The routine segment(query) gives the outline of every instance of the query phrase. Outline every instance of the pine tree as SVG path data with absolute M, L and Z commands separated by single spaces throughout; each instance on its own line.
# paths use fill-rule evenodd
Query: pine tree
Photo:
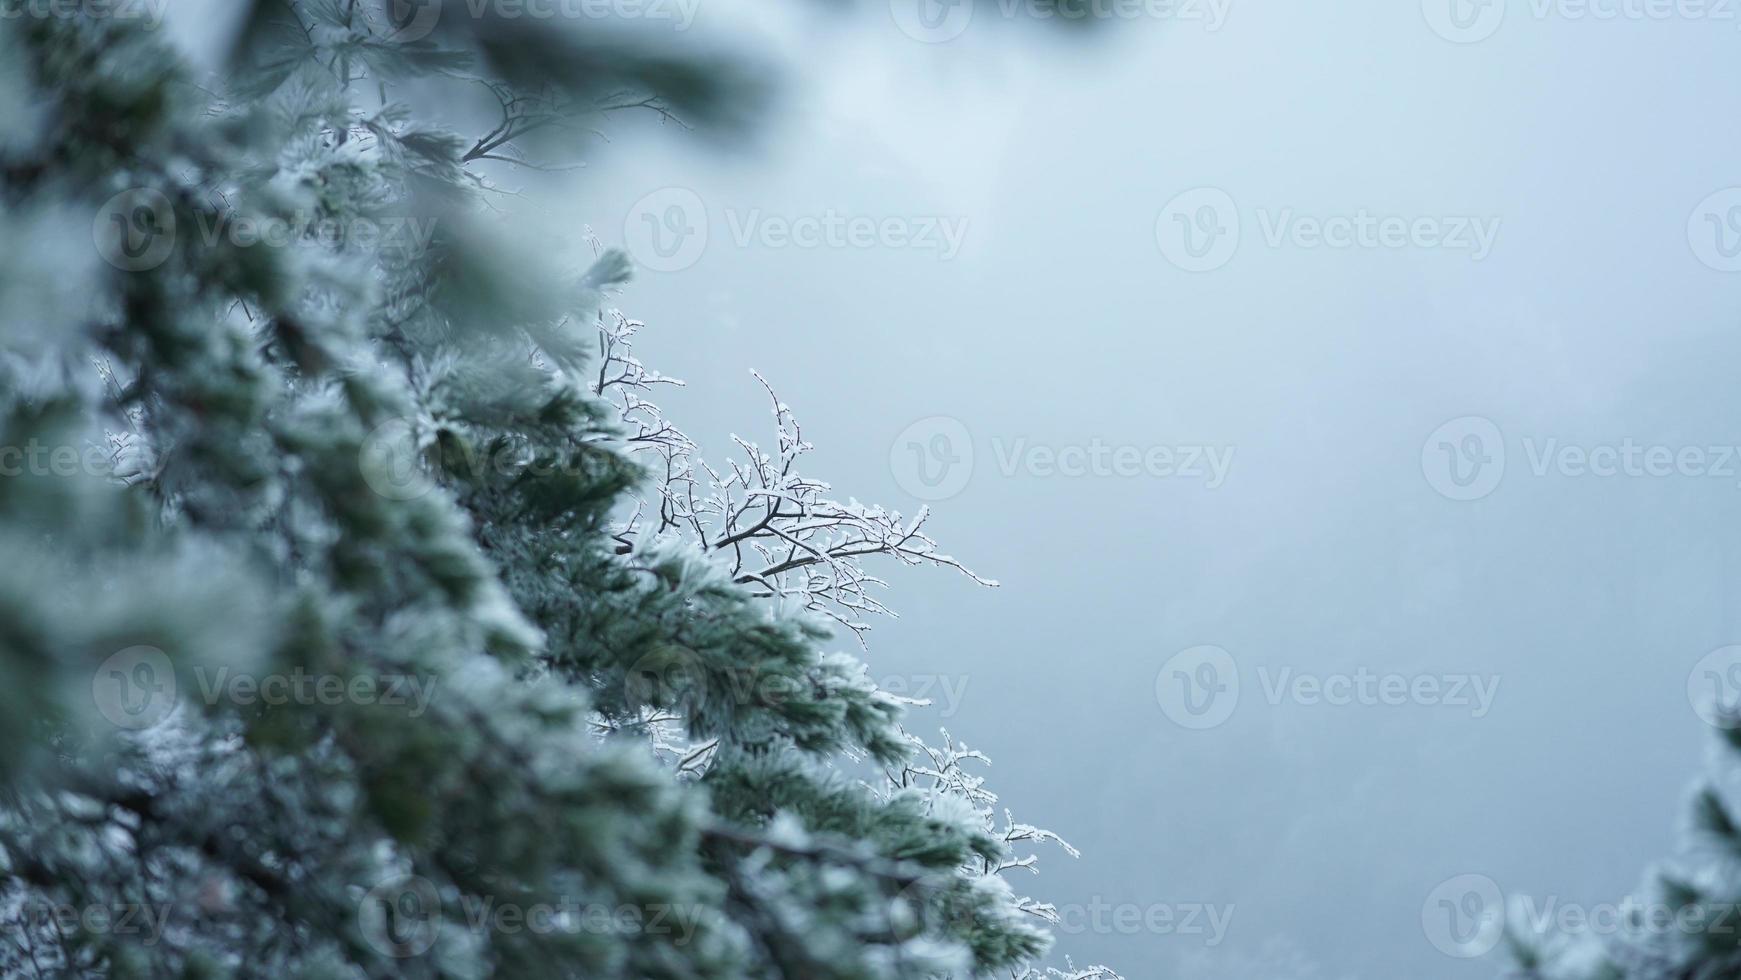
M 1598 913 L 1568 924 L 1533 911 L 1541 905 L 1519 896 L 1512 900 L 1506 919 L 1506 949 L 1513 962 L 1513 975 L 1523 980 L 1713 980 L 1741 976 L 1741 814 L 1735 794 L 1734 774 L 1741 771 L 1741 716 L 1718 704 L 1710 710 L 1722 733 L 1711 753 L 1709 777 L 1697 783 L 1688 802 L 1680 852 L 1674 859 L 1650 870 L 1639 890 Z
M 488 165 L 537 164 L 533 140 L 627 109 L 732 127 L 754 96 L 741 65 L 484 16 L 418 20 L 426 6 L 302 0 L 258 4 L 221 78 L 199 79 L 157 35 L 121 18 L 27 17 L 0 20 L 0 417 L 0 707 L 0 970 L 10 976 L 310 976 L 861 977 L 1035 975 L 1051 907 L 1014 894 L 1002 873 L 1032 867 L 1019 848 L 1056 837 L 1002 817 L 966 745 L 928 746 L 901 727 L 902 701 L 876 688 L 858 657 L 830 650 L 884 610 L 868 560 L 965 569 L 925 535 L 924 520 L 834 499 L 796 467 L 806 448 L 791 410 L 774 398 L 775 451 L 741 443 L 741 458 L 716 470 L 650 400 L 662 379 L 632 355 L 636 323 L 610 305 L 632 270 L 621 252 L 558 256 L 518 241 L 490 218 Z M 462 134 L 438 111 L 453 86 L 480 86 L 501 103 L 500 126 L 480 138 Z

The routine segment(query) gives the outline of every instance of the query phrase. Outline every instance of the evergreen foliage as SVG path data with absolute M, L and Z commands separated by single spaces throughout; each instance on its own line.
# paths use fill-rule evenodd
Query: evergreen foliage
M 902 729 L 902 700 L 876 689 L 859 658 L 832 649 L 882 608 L 866 560 L 957 567 L 909 518 L 832 499 L 795 467 L 805 448 L 789 409 L 774 400 L 778 446 L 715 470 L 646 397 L 663 380 L 632 357 L 633 322 L 609 305 L 631 268 L 617 251 L 560 257 L 518 241 L 492 217 L 490 172 L 616 110 L 652 111 L 730 129 L 755 101 L 741 64 L 486 17 L 447 17 L 425 37 L 370 2 L 259 3 L 220 78 L 196 77 L 158 35 L 120 18 L 0 19 L 0 412 L 0 445 L 22 450 L 0 490 L 0 915 L 9 923 L 0 968 L 7 976 L 880 977 L 1030 975 L 1048 945 L 1049 906 L 1015 895 L 1002 875 L 1033 863 L 1016 849 L 1056 837 L 1009 819 L 970 768 L 984 759 L 953 740 L 936 750 Z M 477 138 L 439 111 L 457 86 L 485 90 L 502 105 L 500 127 Z M 413 231 L 359 240 L 357 227 Z
M 1638 892 L 1614 904 L 1614 915 L 1591 916 L 1573 927 L 1529 913 L 1530 902 L 1514 900 L 1507 919 L 1506 946 L 1513 962 L 1512 975 L 1522 980 L 1713 980 L 1741 976 L 1741 825 L 1738 820 L 1735 774 L 1741 771 L 1741 717 L 1717 707 L 1713 714 L 1724 727 L 1711 752 L 1708 777 L 1698 783 L 1690 795 L 1680 851 L 1674 859 L 1650 870 Z

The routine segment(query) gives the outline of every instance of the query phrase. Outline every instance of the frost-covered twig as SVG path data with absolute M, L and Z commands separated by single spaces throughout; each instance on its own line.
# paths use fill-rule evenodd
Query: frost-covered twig
M 740 453 L 716 466 L 700 458 L 699 446 L 670 421 L 650 395 L 659 386 L 681 386 L 683 382 L 649 371 L 633 353 L 633 339 L 643 324 L 613 310 L 600 318 L 599 363 L 592 390 L 615 405 L 627 430 L 630 452 L 648 459 L 655 476 L 651 505 L 630 516 L 616 532 L 625 545 L 640 534 L 680 534 L 700 550 L 720 560 L 737 582 L 785 608 L 801 608 L 825 617 L 854 634 L 862 644 L 872 615 L 894 616 L 878 594 L 888 583 L 867 569 L 866 561 L 883 557 L 909 566 L 928 565 L 955 570 L 981 585 L 996 586 L 942 550 L 925 529 L 930 512 L 923 507 L 913 517 L 853 500 L 834 500 L 829 484 L 802 476 L 798 463 L 811 449 L 794 414 L 759 373 L 751 372 L 770 398 L 777 446 L 771 455 L 750 439 L 732 437 Z

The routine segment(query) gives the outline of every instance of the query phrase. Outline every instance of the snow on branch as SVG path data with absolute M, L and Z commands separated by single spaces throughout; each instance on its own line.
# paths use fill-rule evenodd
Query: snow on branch
M 647 370 L 633 353 L 633 338 L 644 325 L 612 309 L 599 319 L 599 367 L 592 384 L 594 393 L 614 404 L 627 430 L 630 452 L 653 460 L 655 517 L 638 510 L 619 527 L 617 537 L 626 546 L 640 533 L 679 534 L 724 565 L 737 582 L 786 608 L 803 608 L 827 618 L 855 634 L 862 646 L 871 616 L 895 616 L 878 594 L 888 583 L 868 570 L 866 560 L 880 557 L 911 566 L 928 565 L 952 569 L 987 587 L 997 586 L 942 550 L 925 529 L 930 510 L 922 508 L 911 519 L 882 507 L 833 499 L 830 484 L 802 476 L 798 463 L 814 447 L 804 440 L 799 421 L 763 376 L 751 372 L 770 398 L 776 445 L 771 455 L 756 442 L 733 436 L 739 454 L 716 466 L 701 458 L 698 445 L 669 420 L 650 396 L 660 386 L 682 386 L 682 382 Z

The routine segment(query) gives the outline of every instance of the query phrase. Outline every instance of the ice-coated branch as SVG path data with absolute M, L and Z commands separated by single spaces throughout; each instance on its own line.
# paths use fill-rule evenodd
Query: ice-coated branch
M 650 395 L 659 386 L 682 387 L 682 382 L 647 370 L 633 352 L 633 338 L 644 325 L 612 309 L 599 318 L 598 369 L 591 387 L 617 408 L 631 452 L 645 459 L 654 476 L 653 499 L 626 519 L 616 533 L 626 546 L 640 533 L 678 533 L 704 553 L 720 558 L 735 580 L 785 608 L 801 608 L 830 619 L 863 642 L 872 616 L 895 616 L 878 594 L 888 583 L 868 569 L 867 561 L 883 557 L 908 566 L 927 565 L 951 569 L 988 588 L 997 586 L 942 550 L 924 528 L 931 514 L 923 507 L 913 517 L 853 500 L 836 501 L 829 484 L 803 476 L 798 464 L 811 449 L 793 412 L 761 374 L 751 372 L 770 399 L 776 444 L 772 455 L 748 439 L 732 437 L 739 453 L 717 467 L 700 458 L 698 445 L 669 420 Z M 648 509 L 657 513 L 657 523 L 642 517 Z

